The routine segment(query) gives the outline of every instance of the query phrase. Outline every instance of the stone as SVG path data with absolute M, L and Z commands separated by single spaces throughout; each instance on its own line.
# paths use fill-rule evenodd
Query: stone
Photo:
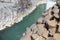
M 49 37 L 45 40 L 55 40 L 53 37 Z
M 54 34 L 54 36 L 55 40 L 60 40 L 60 34 L 58 33 Z
M 43 35 L 46 39 L 48 37 L 48 33 L 49 33 L 46 29 L 45 27 L 44 29 L 44 24 L 38 24 L 37 26 L 39 29 L 41 33 L 42 31 L 42 37 Z
M 30 28 L 26 28 L 26 35 L 27 35 L 31 36 L 32 34 L 32 32 Z
M 51 35 L 54 35 L 56 30 L 56 28 L 50 28 L 49 31 Z
M 60 28 L 59 26 L 58 31 L 60 34 Z
M 56 27 L 57 23 L 55 20 L 50 20 L 52 21 L 48 20 L 47 22 L 49 26 L 50 25 L 52 27 Z
M 53 12 L 58 14 L 59 13 L 59 9 L 58 8 L 54 8 L 53 11 Z
M 45 30 L 42 35 L 43 37 L 48 38 L 48 33 L 50 33 L 46 30 Z
M 56 5 L 55 5 L 44 13 L 47 13 L 45 14 L 40 18 L 36 21 L 38 22 L 34 24 L 29 28 L 31 29 L 27 28 L 26 34 L 23 35 L 27 36 L 28 39 L 28 35 L 29 37 L 30 35 L 31 40 L 60 40 L 60 18 L 59 20 L 60 17 L 58 13 L 59 11 L 59 7 Z M 28 40 L 30 40 L 29 38 Z M 31 32 L 32 32 L 32 33 L 31 34 Z M 27 39 L 26 39 L 26 40 L 27 40 Z
M 58 13 L 56 13 L 53 15 L 57 18 L 59 18 L 59 17 Z
M 37 24 L 37 27 L 39 28 L 41 28 L 39 27 L 44 28 L 44 25 L 46 24 Z
M 33 33 L 36 33 L 38 30 L 37 26 L 38 25 L 34 24 L 30 27 Z
M 47 17 L 46 15 L 44 19 L 46 23 L 49 19 L 50 21 L 50 18 L 54 17 L 50 14 L 52 13 L 48 14 Z
M 54 5 L 54 9 L 58 9 L 58 6 Z
M 31 37 L 28 35 L 25 36 L 20 39 L 21 40 L 31 40 Z
M 40 37 L 43 33 L 42 31 L 38 29 L 37 33 Z
M 58 24 L 59 26 L 58 30 L 60 33 L 60 21 Z
M 39 35 L 37 34 L 32 34 L 32 38 L 35 39 L 39 38 Z
M 46 39 L 41 36 L 39 36 L 39 37 L 34 40 L 44 40 Z
M 37 22 L 39 23 L 43 23 L 43 19 L 44 20 L 41 16 L 41 18 L 39 18 Z

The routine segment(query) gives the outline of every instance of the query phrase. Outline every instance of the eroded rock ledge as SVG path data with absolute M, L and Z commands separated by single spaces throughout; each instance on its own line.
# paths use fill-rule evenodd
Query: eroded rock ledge
M 46 3 L 46 1 L 42 0 L 0 0 L 0 30 L 2 30 L 8 27 L 12 27 L 10 26 L 13 25 L 15 23 L 17 23 L 23 20 L 23 18 L 29 14 L 34 10 L 35 10 L 36 6 L 38 6 L 38 5 Z
M 39 18 L 38 21 L 29 28 L 26 28 L 26 32 L 24 33 L 23 34 L 23 35 L 20 40 L 60 40 L 60 5 L 58 3 L 44 13 L 42 16 L 42 17 Z

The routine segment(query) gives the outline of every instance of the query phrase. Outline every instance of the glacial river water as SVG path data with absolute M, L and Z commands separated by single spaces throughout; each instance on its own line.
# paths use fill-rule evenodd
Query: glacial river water
M 21 21 L 21 22 L 14 25 L 10 28 L 8 28 L 2 31 L 0 31 L 0 40 L 20 40 L 20 39 L 22 35 L 22 32 L 23 34 L 26 30 L 26 27 L 30 27 L 32 24 L 36 22 L 39 17 L 41 17 L 42 13 L 42 11 L 43 13 L 46 7 L 46 4 L 42 5 L 40 5 L 35 9 L 37 10 L 35 10 L 29 15 L 25 17 L 23 21 Z

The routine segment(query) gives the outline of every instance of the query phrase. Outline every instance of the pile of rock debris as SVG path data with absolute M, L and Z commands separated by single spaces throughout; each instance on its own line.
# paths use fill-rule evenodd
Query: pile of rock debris
M 41 18 L 37 19 L 39 20 L 29 28 L 27 28 L 25 33 L 23 34 L 23 38 L 22 36 L 20 40 L 60 40 L 60 5 L 58 3 L 44 13 Z

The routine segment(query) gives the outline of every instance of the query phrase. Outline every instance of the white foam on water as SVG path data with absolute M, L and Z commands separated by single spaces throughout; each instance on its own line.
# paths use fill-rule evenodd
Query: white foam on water
M 47 2 L 46 10 L 47 10 L 52 7 L 56 4 L 56 2 L 49 0 Z

